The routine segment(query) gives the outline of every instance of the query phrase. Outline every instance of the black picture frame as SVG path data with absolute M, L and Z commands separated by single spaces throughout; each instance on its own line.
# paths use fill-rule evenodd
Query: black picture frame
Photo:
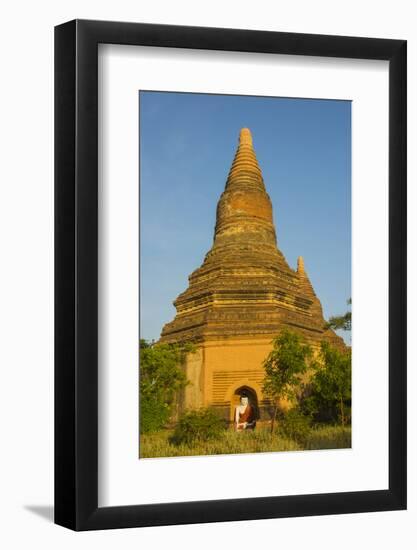
M 395 510 L 406 509 L 406 40 L 394 40 L 257 31 L 79 20 L 74 20 L 55 27 L 55 523 L 76 530 L 86 530 L 270 518 Z M 389 489 L 382 490 L 189 502 L 103 507 L 98 507 L 98 312 L 98 44 L 119 44 L 345 58 L 386 60 L 389 64 Z

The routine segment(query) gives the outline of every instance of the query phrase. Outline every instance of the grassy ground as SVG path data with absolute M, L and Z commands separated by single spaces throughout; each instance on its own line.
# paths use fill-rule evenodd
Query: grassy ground
M 177 446 L 170 443 L 169 439 L 172 434 L 172 430 L 166 430 L 153 434 L 144 434 L 140 440 L 140 458 L 206 455 L 231 454 L 268 452 L 347 448 L 351 448 L 351 428 L 339 426 L 327 426 L 312 429 L 302 443 L 275 434 L 271 435 L 268 428 L 258 428 L 253 431 L 241 432 L 237 433 L 231 430 L 226 431 L 219 440 L 196 443 L 192 446 L 182 445 Z

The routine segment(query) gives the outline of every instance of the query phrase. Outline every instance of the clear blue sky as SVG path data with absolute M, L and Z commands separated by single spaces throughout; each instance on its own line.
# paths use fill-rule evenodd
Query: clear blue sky
M 240 127 L 250 128 L 266 187 L 272 201 L 278 245 L 291 267 L 295 268 L 297 257 L 303 255 L 307 272 L 323 307 L 325 317 L 346 312 L 346 300 L 351 296 L 351 103 L 347 101 L 274 98 L 155 92 L 139 92 L 140 121 L 140 208 L 141 338 L 158 339 L 163 325 L 174 318 L 175 312 L 172 302 L 188 285 L 188 275 L 201 264 L 212 244 L 217 202 L 224 188 L 228 172 L 235 153 Z

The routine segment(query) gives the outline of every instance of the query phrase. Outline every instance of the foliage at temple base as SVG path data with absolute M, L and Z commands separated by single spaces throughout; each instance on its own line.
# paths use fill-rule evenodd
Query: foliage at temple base
M 274 409 L 271 424 L 271 433 L 274 429 L 275 422 L 280 405 L 283 399 L 291 401 L 295 400 L 302 384 L 303 376 L 306 372 L 308 367 L 308 361 L 312 354 L 311 347 L 305 343 L 301 336 L 296 333 L 286 329 L 285 328 L 273 342 L 273 348 L 264 362 L 265 375 L 263 389 L 265 395 L 269 397 L 274 405 Z
M 176 445 L 191 445 L 197 442 L 204 442 L 219 439 L 223 434 L 227 427 L 226 422 L 221 418 L 211 408 L 203 408 L 195 410 L 189 410 L 182 414 L 177 424 L 173 435 L 170 442 Z
M 178 394 L 187 384 L 186 375 L 182 367 L 187 353 L 194 351 L 194 347 L 189 344 L 182 345 L 178 344 L 152 344 L 141 339 L 140 346 L 140 381 L 139 385 L 140 399 L 140 427 L 141 433 L 147 433 L 159 430 L 167 424 L 173 413 Z
M 350 347 L 342 351 L 331 346 L 326 342 L 322 342 L 319 358 L 313 365 L 314 373 L 305 391 L 305 395 L 301 405 L 304 412 L 312 417 L 316 422 L 341 423 L 343 426 L 350 423 L 351 418 L 351 352 Z

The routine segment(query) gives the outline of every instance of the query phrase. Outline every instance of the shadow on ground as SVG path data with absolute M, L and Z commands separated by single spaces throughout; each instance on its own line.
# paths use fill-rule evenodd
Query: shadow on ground
M 28 511 L 48 521 L 49 522 L 53 522 L 54 520 L 54 507 L 51 505 L 25 505 L 24 508 Z

